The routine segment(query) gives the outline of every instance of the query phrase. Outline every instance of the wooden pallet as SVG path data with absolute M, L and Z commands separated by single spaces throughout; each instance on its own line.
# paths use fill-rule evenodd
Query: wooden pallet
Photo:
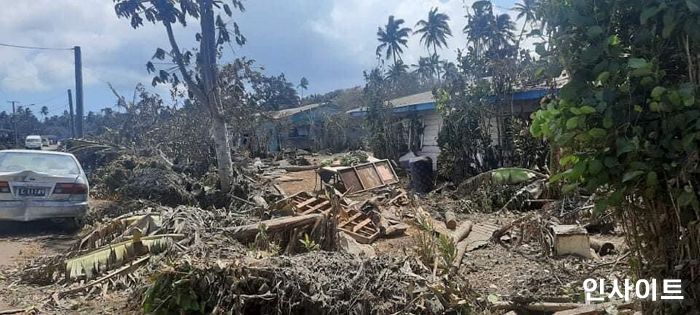
M 370 217 L 360 211 L 350 208 L 345 202 L 341 201 L 341 212 L 339 215 L 338 229 L 343 231 L 360 243 L 367 244 L 373 242 L 379 235 L 379 230 Z M 292 209 L 295 216 L 304 215 L 314 213 L 328 214 L 332 209 L 331 201 L 322 196 L 313 196 L 306 192 L 300 192 L 285 199 L 279 202 L 288 205 Z

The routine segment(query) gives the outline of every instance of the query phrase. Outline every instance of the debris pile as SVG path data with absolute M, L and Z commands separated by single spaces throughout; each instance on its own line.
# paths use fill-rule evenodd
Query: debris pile
M 448 279 L 435 277 L 419 267 L 408 258 L 393 259 L 386 257 L 364 260 L 338 252 L 314 252 L 300 255 L 272 257 L 252 263 L 248 261 L 229 262 L 208 260 L 183 261 L 157 273 L 154 284 L 146 291 L 144 305 L 145 311 L 167 314 L 188 310 L 205 313 L 272 314 L 329 314 L 408 313 L 441 314 L 448 312 L 466 312 L 469 306 L 466 299 L 471 295 L 465 281 L 457 278 Z

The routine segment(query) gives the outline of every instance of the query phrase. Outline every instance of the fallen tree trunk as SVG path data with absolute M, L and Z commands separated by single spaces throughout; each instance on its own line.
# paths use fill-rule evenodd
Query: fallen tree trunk
M 583 305 L 577 308 L 555 312 L 554 315 L 588 315 L 607 314 L 607 309 L 611 306 L 615 307 L 619 310 L 620 309 L 633 309 L 634 303 L 630 302 L 619 304 L 609 302 L 605 303 L 587 305 Z
M 290 230 L 294 228 L 308 225 L 316 222 L 324 217 L 322 214 L 309 214 L 307 215 L 284 217 L 267 220 L 252 224 L 241 226 L 237 226 L 225 228 L 224 231 L 230 235 L 231 237 L 240 241 L 246 241 L 254 239 L 256 235 L 260 230 L 260 226 L 265 225 L 267 233 L 274 233 L 286 230 Z
M 462 259 L 468 247 L 469 243 L 466 239 L 471 231 L 474 224 L 470 221 L 464 221 L 459 227 L 453 234 L 453 239 L 456 244 L 457 252 L 450 271 L 456 272 L 461 265 Z
M 608 242 L 594 238 L 591 237 L 589 240 L 590 244 L 590 247 L 595 250 L 595 251 L 598 255 L 603 256 L 611 253 L 615 248 L 615 246 L 610 242 Z
M 505 301 L 500 301 L 498 302 L 494 302 L 493 306 L 498 309 L 515 310 L 525 310 L 539 312 L 556 312 L 574 309 L 579 307 L 586 306 L 585 304 L 573 303 L 564 303 L 542 302 L 537 302 L 526 304 L 522 304 Z
M 455 243 L 458 243 L 467 237 L 471 231 L 473 224 L 471 221 L 463 221 L 459 226 L 454 232 L 452 235 L 452 237 Z
M 315 170 L 321 167 L 319 166 L 321 165 L 308 165 L 304 166 L 288 166 L 278 167 L 288 172 L 295 172 L 311 170 Z
M 454 230 L 457 226 L 457 222 L 455 213 L 452 211 L 446 211 L 444 214 L 445 220 L 445 224 L 448 229 Z

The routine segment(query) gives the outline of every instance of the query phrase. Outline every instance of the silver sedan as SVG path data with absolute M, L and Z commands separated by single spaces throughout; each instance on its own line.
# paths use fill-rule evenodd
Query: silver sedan
M 29 221 L 43 219 L 51 219 L 66 220 L 72 223 L 76 223 L 85 216 L 88 207 L 89 185 L 85 174 L 77 159 L 72 154 L 59 152 L 24 150 L 1 150 L 0 155 L 0 220 L 23 221 Z

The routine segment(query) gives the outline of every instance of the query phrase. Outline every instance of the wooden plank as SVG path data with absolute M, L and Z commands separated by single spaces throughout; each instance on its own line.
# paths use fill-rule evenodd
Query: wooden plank
M 361 191 L 367 190 L 367 184 L 364 182 L 357 169 L 355 166 L 352 166 L 352 168 L 362 187 Z
M 387 160 L 383 160 L 381 161 L 375 162 L 375 167 L 377 170 L 380 177 L 385 184 L 392 184 L 398 182 L 398 179 L 390 164 Z
M 376 163 L 372 163 L 372 166 L 378 178 L 381 182 L 382 186 L 386 186 L 387 185 L 386 181 L 382 178 L 382 176 L 379 172 L 379 170 Z
M 343 184 L 348 192 L 355 192 L 362 191 L 363 187 L 361 182 L 354 170 L 354 169 L 350 168 L 340 172 L 340 178 Z
M 357 232 L 359 230 L 363 227 L 373 221 L 369 218 L 368 218 L 358 224 L 354 227 L 353 228 L 353 232 Z
M 322 207 L 327 205 L 331 203 L 330 202 L 329 200 L 326 200 L 303 212 L 302 214 L 308 214 L 313 212 L 321 208 Z
M 316 199 L 318 198 L 313 197 L 310 199 L 308 199 L 305 201 L 296 205 L 297 208 L 300 209 L 318 200 Z
M 340 228 L 346 225 L 361 216 L 362 214 L 363 213 L 359 212 L 354 215 L 338 225 L 338 228 Z
M 374 166 L 374 164 L 370 164 L 368 165 L 364 165 L 356 167 L 356 171 L 362 183 L 365 190 L 373 189 L 378 187 L 385 186 L 381 179 Z

